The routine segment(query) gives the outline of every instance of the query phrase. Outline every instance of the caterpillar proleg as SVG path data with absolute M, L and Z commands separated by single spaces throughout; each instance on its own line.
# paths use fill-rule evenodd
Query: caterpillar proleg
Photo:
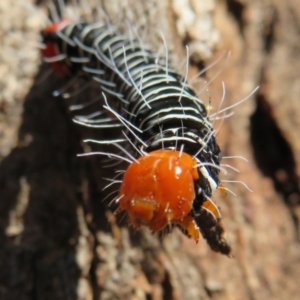
M 153 232 L 161 231 L 168 225 L 179 226 L 184 233 L 198 242 L 201 233 L 213 250 L 229 255 L 230 248 L 223 236 L 220 211 L 211 199 L 213 192 L 221 185 L 219 180 L 221 152 L 215 138 L 215 132 L 209 119 L 205 105 L 183 76 L 173 69 L 168 57 L 160 57 L 141 43 L 140 39 L 119 33 L 106 19 L 95 22 L 73 22 L 67 19 L 62 19 L 47 26 L 42 33 L 45 46 L 42 53 L 46 61 L 52 65 L 54 69 L 68 76 L 79 76 L 88 81 L 94 80 L 102 90 L 103 108 L 112 118 L 101 118 L 101 113 L 97 112 L 88 116 L 75 118 L 75 122 L 87 126 L 101 129 L 114 127 L 124 135 L 122 139 L 94 142 L 112 145 L 123 154 L 97 152 L 112 159 L 126 161 L 129 165 L 121 180 L 111 182 L 120 184 L 119 194 L 115 200 L 119 206 L 117 212 L 126 211 L 130 223 L 136 228 L 146 226 Z M 108 94 L 114 98 L 113 104 L 106 98 Z M 88 98 L 87 103 L 94 100 Z

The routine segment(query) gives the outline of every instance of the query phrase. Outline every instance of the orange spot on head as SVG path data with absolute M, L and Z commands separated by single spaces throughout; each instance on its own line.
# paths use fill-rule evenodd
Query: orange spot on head
M 195 166 L 197 163 L 192 157 L 185 153 L 171 150 L 157 150 L 139 158 L 129 166 L 124 176 L 120 190 L 120 194 L 119 211 L 126 211 L 130 222 L 137 228 L 144 225 L 154 232 L 161 230 L 169 224 L 178 224 L 186 230 L 196 241 L 200 238 L 195 231 L 199 230 L 193 219 L 189 215 L 195 198 L 194 181 L 199 178 L 198 172 Z

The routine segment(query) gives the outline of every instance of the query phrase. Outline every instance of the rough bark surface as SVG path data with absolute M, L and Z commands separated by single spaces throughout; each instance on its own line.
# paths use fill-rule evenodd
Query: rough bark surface
M 103 172 L 96 157 L 81 160 L 75 155 L 83 151 L 82 138 L 95 134 L 99 138 L 99 132 L 90 132 L 73 124 L 65 100 L 51 96 L 54 90 L 67 84 L 68 80 L 57 74 L 47 74 L 48 66 L 39 66 L 40 59 L 34 43 L 45 23 L 46 15 L 41 3 L 33 4 L 28 0 L 2 0 L 0 6 L 0 192 L 0 299 L 71 299 L 150 299 L 155 300 L 170 299 L 299 299 L 300 285 L 299 205 L 300 201 L 299 179 L 300 173 L 300 103 L 298 98 L 300 93 L 300 8 L 297 0 L 253 0 L 201 1 L 197 0 L 133 1 L 97 1 L 121 30 L 126 30 L 126 19 L 139 28 L 141 37 L 158 50 L 162 45 L 157 29 L 163 31 L 174 63 L 184 75 L 185 69 L 185 44 L 192 49 L 189 71 L 190 78 L 210 62 L 214 61 L 227 50 L 231 52 L 228 61 L 225 56 L 204 74 L 208 80 L 221 70 L 219 77 L 213 80 L 204 96 L 213 108 L 217 108 L 223 93 L 221 79 L 226 83 L 226 107 L 246 97 L 259 84 L 259 91 L 234 109 L 235 115 L 214 126 L 222 128 L 217 136 L 224 156 L 240 155 L 248 159 L 248 163 L 241 159 L 224 159 L 224 163 L 239 169 L 240 173 L 232 171 L 221 179 L 245 182 L 254 192 L 249 191 L 240 183 L 223 183 L 238 196 L 214 194 L 214 199 L 221 209 L 227 238 L 233 249 L 233 257 L 229 258 L 211 251 L 203 239 L 197 245 L 176 230 L 162 239 L 145 229 L 136 232 L 119 222 L 102 201 Z M 89 93 L 78 97 L 95 97 L 92 88 Z

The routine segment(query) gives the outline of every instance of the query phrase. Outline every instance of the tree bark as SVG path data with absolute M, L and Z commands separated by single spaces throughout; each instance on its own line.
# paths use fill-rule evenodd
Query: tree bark
M 249 188 L 240 183 L 222 183 L 237 195 L 215 193 L 213 198 L 221 209 L 227 239 L 233 250 L 233 257 L 229 258 L 212 251 L 203 239 L 197 244 L 176 229 L 164 236 L 152 235 L 147 228 L 135 231 L 123 221 L 118 220 L 103 200 L 103 179 L 106 175 L 97 157 L 79 158 L 75 156 L 88 146 L 81 144 L 82 138 L 93 137 L 101 139 L 106 132 L 90 131 L 73 124 L 68 109 L 68 100 L 53 96 L 53 91 L 66 86 L 69 80 L 58 74 L 48 74 L 49 66 L 41 65 L 37 48 L 31 43 L 37 40 L 46 16 L 41 4 L 32 4 L 26 0 L 14 0 L 0 3 L 0 38 L 1 44 L 0 75 L 0 159 L 0 299 L 85 299 L 190 299 L 299 299 L 300 291 L 298 279 L 300 275 L 299 212 L 300 139 L 299 135 L 300 105 L 300 73 L 300 8 L 296 0 L 242 0 L 212 1 L 205 0 L 125 1 L 88 1 L 98 4 L 121 31 L 128 32 L 128 27 L 137 26 L 141 39 L 159 51 L 164 51 L 164 44 L 158 31 L 162 31 L 171 54 L 171 60 L 184 76 L 186 68 L 186 44 L 190 48 L 189 79 L 211 62 L 218 62 L 205 72 L 205 78 L 212 81 L 200 96 L 213 112 L 217 111 L 224 91 L 221 81 L 225 82 L 225 101 L 221 109 L 237 103 L 248 95 L 248 99 L 232 109 L 234 115 L 227 119 L 214 122 L 214 126 L 218 131 L 218 140 L 224 156 L 241 156 L 249 160 L 224 158 L 223 163 L 238 169 L 239 173 L 232 170 L 220 179 L 244 182 Z M 73 97 L 79 100 L 96 97 L 94 87 Z M 194 86 L 200 90 L 206 83 L 200 80 Z M 261 87 L 254 95 L 250 95 L 257 85 Z M 89 10 L 79 9 L 89 18 Z M 74 85 L 74 92 L 80 84 L 78 80 Z

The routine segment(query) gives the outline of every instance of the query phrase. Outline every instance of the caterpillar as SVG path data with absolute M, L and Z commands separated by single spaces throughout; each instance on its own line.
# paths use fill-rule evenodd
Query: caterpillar
M 79 76 L 87 81 L 93 80 L 99 84 L 104 102 L 103 108 L 114 117 L 107 119 L 95 119 L 97 113 L 86 119 L 75 118 L 75 122 L 89 127 L 108 128 L 114 127 L 122 133 L 123 139 L 107 141 L 93 141 L 113 145 L 121 151 L 121 155 L 113 153 L 97 152 L 118 161 L 124 160 L 129 164 L 121 180 L 118 197 L 114 200 L 118 205 L 117 213 L 126 212 L 129 222 L 136 228 L 146 226 L 153 232 L 158 232 L 169 226 L 177 226 L 188 236 L 198 242 L 201 233 L 213 250 L 229 256 L 231 249 L 224 237 L 224 230 L 221 224 L 221 215 L 219 209 L 211 199 L 213 192 L 217 189 L 221 189 L 219 176 L 220 170 L 221 152 L 215 137 L 215 132 L 209 119 L 205 105 L 188 83 L 186 77 L 181 76 L 171 65 L 167 56 L 159 57 L 134 37 L 129 37 L 120 33 L 108 21 L 90 22 L 73 22 L 67 19 L 62 19 L 47 26 L 42 33 L 44 46 L 42 53 L 45 61 L 51 64 L 55 70 L 70 77 Z M 107 94 L 114 99 L 112 105 L 107 98 Z M 124 142 L 128 143 L 126 147 L 121 146 Z

